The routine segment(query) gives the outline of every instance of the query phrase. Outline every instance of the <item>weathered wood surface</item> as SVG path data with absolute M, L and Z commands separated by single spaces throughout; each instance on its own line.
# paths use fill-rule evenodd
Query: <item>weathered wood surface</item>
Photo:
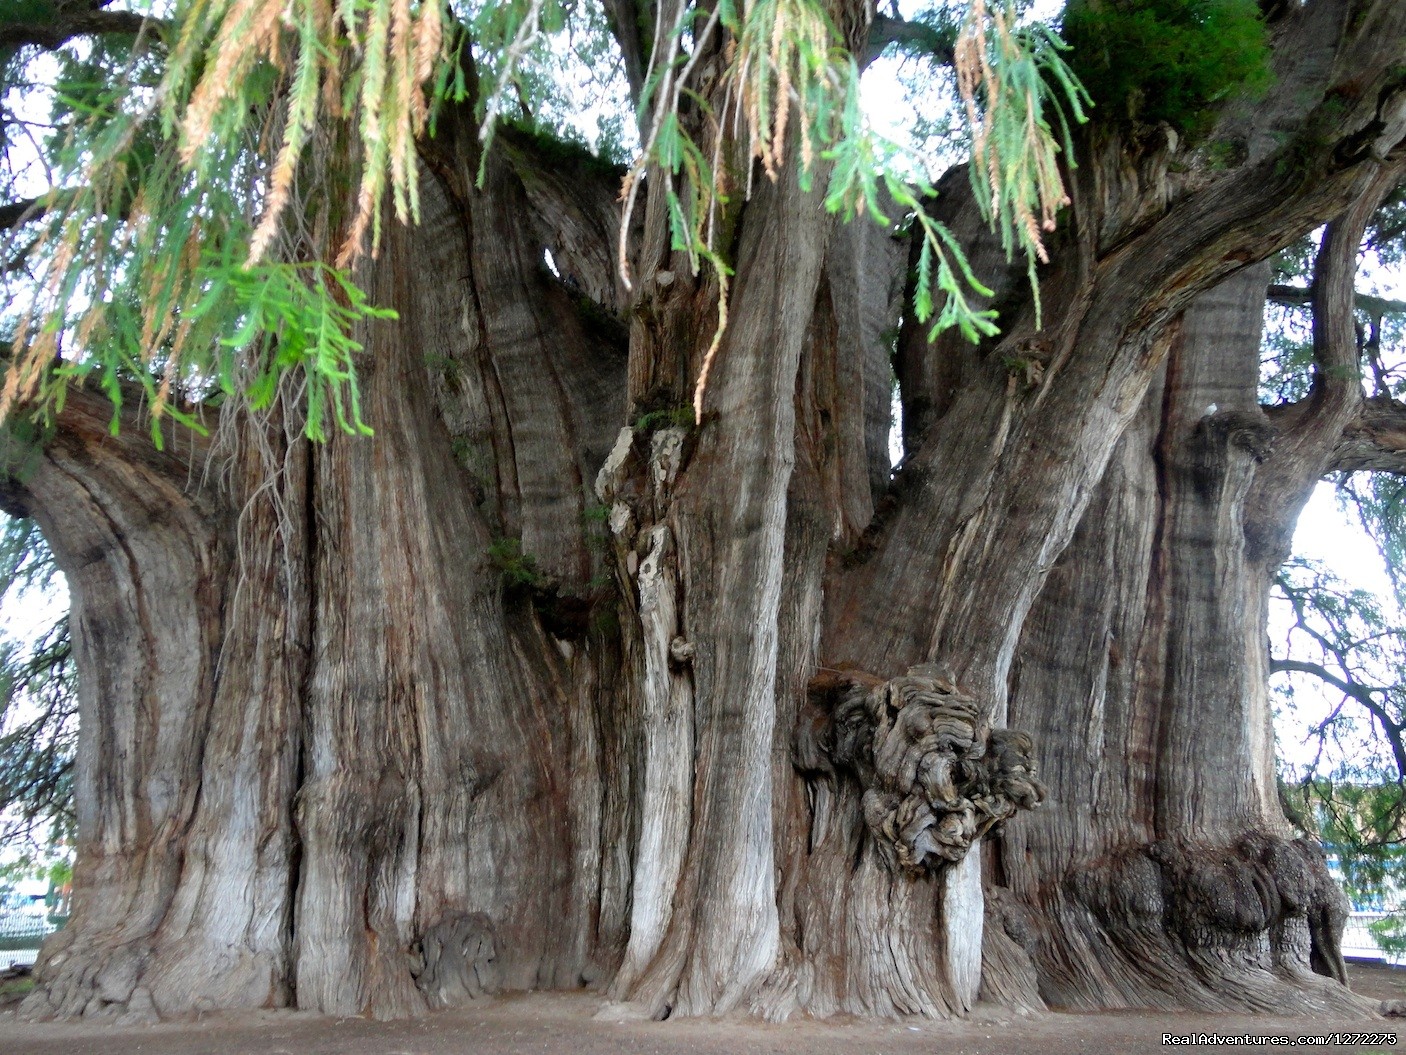
M 1401 173 L 1402 95 L 1392 90 L 1406 25 L 1400 4 L 1321 1 L 1276 15 L 1277 87 L 1255 113 L 1227 112 L 1221 129 L 1246 139 L 1245 161 L 1220 170 L 1169 140 L 1134 145 L 1106 127 L 1083 139 L 1072 210 L 1043 278 L 1044 329 L 1010 276 L 996 283 L 1005 336 L 979 346 L 926 341 L 902 307 L 909 246 L 877 227 L 840 227 L 790 169 L 729 209 L 730 316 L 695 423 L 687 417 L 716 321 L 718 284 L 670 247 L 663 194 L 649 190 L 631 242 L 632 291 L 608 274 L 615 174 L 597 165 L 555 169 L 521 136 L 489 159 L 481 189 L 470 117 L 450 111 L 426 146 L 425 224 L 391 233 L 362 280 L 402 321 L 367 329 L 362 387 L 376 438 L 302 442 L 291 404 L 258 419 L 229 408 L 216 444 L 176 456 L 150 453 L 136 428 L 110 439 L 101 407 L 77 393 L 44 448 L 10 460 L 5 503 L 38 516 L 71 583 L 82 690 L 79 857 L 73 924 L 45 948 L 26 1014 L 149 1017 L 228 1007 L 285 1006 L 392 1018 L 458 1003 L 490 990 L 596 985 L 642 1014 L 964 1014 L 982 994 L 1019 1006 L 1359 1007 L 1338 983 L 1337 905 L 1312 851 L 1292 839 L 1274 803 L 1262 640 L 1267 583 L 1308 486 L 1329 467 L 1401 465 L 1396 407 L 1364 402 L 1340 384 L 1355 241 L 1376 198 Z M 1250 265 L 1330 219 L 1319 278 L 1320 384 L 1305 405 L 1261 413 L 1253 393 L 1265 275 Z M 943 206 L 978 262 L 1000 260 L 961 192 Z M 906 456 L 892 479 L 887 450 L 893 333 Z M 869 10 L 850 5 L 840 23 L 862 30 Z

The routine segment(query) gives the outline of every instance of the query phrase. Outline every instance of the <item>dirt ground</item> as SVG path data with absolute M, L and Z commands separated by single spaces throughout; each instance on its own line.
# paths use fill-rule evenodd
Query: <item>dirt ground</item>
M 615 1022 L 595 1019 L 603 999 L 589 994 L 531 994 L 504 998 L 410 1022 L 375 1023 L 288 1012 L 208 1017 L 198 1021 L 127 1028 L 96 1024 L 30 1024 L 17 1021 L 12 1010 L 0 1012 L 0 1055 L 194 1055 L 236 1053 L 267 1055 L 513 1055 L 524 1052 L 551 1055 L 843 1055 L 859 1052 L 898 1055 L 1081 1055 L 1164 1050 L 1163 1034 L 1275 1035 L 1294 1038 L 1338 1032 L 1374 1032 L 1388 1035 L 1388 1043 L 1354 1044 L 1353 1051 L 1393 1051 L 1399 1031 L 1406 1034 L 1406 1019 L 1318 1020 L 1313 1018 L 1143 1013 L 1019 1016 L 1003 1010 L 981 1008 L 962 1022 L 795 1021 L 777 1025 L 732 1021 Z M 1406 999 L 1406 970 L 1354 964 L 1350 969 L 1354 990 L 1375 999 Z

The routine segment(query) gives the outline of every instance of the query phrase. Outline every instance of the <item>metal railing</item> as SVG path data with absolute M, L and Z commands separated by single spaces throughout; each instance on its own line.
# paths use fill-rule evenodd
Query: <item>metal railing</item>
M 1399 954 L 1389 954 L 1383 951 L 1369 928 L 1369 924 L 1390 917 L 1392 913 L 1381 911 L 1356 911 L 1351 913 L 1345 927 L 1342 945 L 1343 956 L 1351 958 L 1377 960 L 1394 965 L 1406 964 L 1406 957 Z
M 33 963 L 41 943 L 61 925 L 62 921 L 43 913 L 28 911 L 0 910 L 0 969 L 15 964 Z

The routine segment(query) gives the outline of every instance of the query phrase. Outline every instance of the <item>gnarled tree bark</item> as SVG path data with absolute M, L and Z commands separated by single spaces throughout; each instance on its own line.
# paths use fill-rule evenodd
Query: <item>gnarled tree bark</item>
M 1246 160 L 1222 172 L 1169 138 L 1094 128 L 1080 142 L 1072 212 L 1043 275 L 1043 328 L 954 175 L 942 208 L 994 282 L 1005 335 L 979 346 L 924 338 L 902 305 L 910 245 L 878 226 L 840 225 L 788 167 L 724 216 L 730 318 L 703 391 L 701 422 L 689 413 L 717 320 L 719 283 L 671 246 L 662 178 L 646 177 L 629 290 L 610 270 L 619 173 L 509 132 L 482 171 L 469 110 L 447 110 L 427 143 L 423 225 L 393 232 L 359 278 L 401 321 L 367 327 L 361 385 L 376 438 L 304 442 L 293 404 L 260 418 L 227 407 L 220 444 L 179 458 L 146 451 L 132 428 L 111 440 L 90 401 L 71 402 L 6 499 L 39 517 L 70 580 L 83 693 L 78 884 L 73 925 L 44 950 L 28 1014 L 174 1014 L 210 1007 L 292 1006 L 341 1014 L 411 1015 L 501 989 L 597 985 L 648 1014 L 962 1014 L 984 993 L 1023 1006 L 1358 1006 L 1340 985 L 1335 901 L 1313 850 L 1292 839 L 1272 796 L 1262 633 L 1268 578 L 1313 479 L 1392 441 L 1334 375 L 1357 230 L 1402 163 L 1401 5 L 1318 0 L 1280 12 L 1274 26 L 1279 83 L 1261 107 L 1222 116 Z M 1264 274 L 1248 266 L 1335 216 L 1321 275 L 1323 381 L 1307 406 L 1267 417 L 1253 401 Z M 637 83 L 647 62 L 629 3 L 609 5 Z M 886 449 L 894 368 L 904 412 L 905 458 L 895 474 Z M 837 23 L 866 40 L 870 5 L 836 4 Z

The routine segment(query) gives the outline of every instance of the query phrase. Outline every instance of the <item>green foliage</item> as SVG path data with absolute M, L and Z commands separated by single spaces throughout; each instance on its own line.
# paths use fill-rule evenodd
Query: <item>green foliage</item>
M 609 525 L 611 506 L 600 503 L 590 503 L 583 508 L 581 516 L 584 539 L 587 547 L 599 553 L 604 553 L 610 550 L 611 536 Z M 588 592 L 598 590 L 611 584 L 614 580 L 612 575 L 607 569 L 588 580 L 586 587 Z
M 1064 39 L 1073 47 L 1070 66 L 1101 109 L 1141 124 L 1168 123 L 1184 135 L 1195 139 L 1210 130 L 1215 105 L 1233 96 L 1254 97 L 1267 89 L 1271 81 L 1267 35 L 1257 0 L 1073 0 L 1063 19 Z
M 1226 171 L 1244 159 L 1246 153 L 1243 143 L 1226 139 L 1217 139 L 1205 144 L 1204 151 L 1207 166 L 1212 171 Z
M 488 549 L 489 559 L 502 574 L 505 585 L 510 588 L 545 589 L 550 585 L 550 578 L 538 570 L 535 557 L 530 554 L 523 553 L 519 539 L 503 537 L 493 540 Z
M 1406 186 L 1393 192 L 1378 210 L 1368 228 L 1365 243 L 1367 250 L 1375 257 L 1378 264 L 1387 266 L 1398 265 L 1406 261 Z
M 44 423 L 30 419 L 9 422 L 7 442 L 0 456 L 0 474 L 24 484 L 37 469 L 42 459 L 43 448 L 53 431 Z
M 1310 730 L 1324 751 L 1343 760 L 1332 773 L 1336 781 L 1366 786 L 1392 782 L 1406 775 L 1406 748 L 1401 738 L 1406 721 L 1406 631 L 1396 610 L 1370 591 L 1348 585 L 1318 562 L 1293 557 L 1279 569 L 1273 589 L 1290 611 L 1289 624 L 1274 666 L 1295 676 L 1308 675 L 1329 686 L 1341 702 Z
M 728 246 L 718 238 L 738 189 L 749 194 L 753 158 L 774 181 L 790 157 L 802 189 L 808 189 L 824 162 L 831 166 L 824 205 L 848 220 L 865 213 L 888 226 L 887 208 L 910 217 L 922 236 L 914 308 L 920 322 L 935 317 L 933 333 L 955 325 L 972 340 L 996 332 L 992 313 L 972 306 L 969 293 L 989 295 L 971 271 L 954 237 L 925 211 L 933 188 L 910 180 L 921 168 L 869 127 L 860 110 L 859 71 L 822 4 L 814 0 L 759 0 L 743 7 L 725 0 L 710 8 L 680 6 L 677 21 L 654 52 L 638 115 L 649 134 L 625 182 L 622 229 L 627 229 L 641 181 L 647 171 L 662 174 L 673 250 L 686 253 L 694 274 L 707 264 L 720 289 L 718 330 L 704 360 L 694 397 L 695 417 L 700 420 L 708 372 L 727 324 Z M 972 172 L 987 219 L 1001 232 L 1009 255 L 1018 247 L 1025 251 L 1033 283 L 1036 260 L 1045 259 L 1040 230 L 1053 228 L 1055 211 L 1066 201 L 1055 158 L 1059 148 L 1049 113 L 1068 131 L 1061 104 L 1082 121 L 1085 97 L 1059 53 L 1062 46 L 1051 31 L 1038 25 L 1019 30 L 1013 4 L 971 4 L 955 40 L 959 82 L 967 107 L 974 157 Z M 708 96 L 698 93 L 689 82 L 689 73 L 716 33 L 730 34 L 729 64 Z M 737 146 L 746 146 L 745 187 L 735 188 L 719 129 L 737 128 Z M 683 116 L 701 111 L 714 142 Z M 680 47 L 687 31 L 693 49 L 691 58 Z M 622 253 L 622 275 L 630 279 Z
M 1372 592 L 1348 586 L 1318 563 L 1296 558 L 1286 562 L 1276 578 L 1275 589 L 1293 615 L 1282 649 L 1287 658 L 1273 660 L 1273 667 L 1289 675 L 1274 685 L 1282 705 L 1303 712 L 1296 693 L 1306 689 L 1310 700 L 1327 691 L 1331 705 L 1308 729 L 1308 745 L 1315 753 L 1311 761 L 1283 774 L 1285 795 L 1292 809 L 1339 859 L 1346 888 L 1355 902 L 1364 903 L 1379 899 L 1406 862 L 1406 746 L 1403 742 L 1406 709 L 1406 633 L 1397 614 Z
M 239 102 L 213 108 L 207 135 L 192 155 L 181 148 L 175 118 L 194 94 L 197 72 L 180 66 L 178 54 L 167 69 L 147 55 L 107 58 L 98 50 L 64 64 L 54 106 L 54 187 L 51 211 L 25 231 L 34 281 L 14 335 L 12 364 L 0 402 L 0 414 L 33 400 L 46 415 L 61 409 L 69 383 L 95 381 L 119 409 L 133 384 L 143 393 L 158 446 L 164 417 L 201 430 L 196 403 L 220 391 L 262 408 L 272 400 L 282 376 L 301 374 L 308 436 L 324 439 L 330 426 L 368 433 L 361 416 L 352 359 L 362 348 L 352 335 L 361 323 L 394 315 L 372 307 L 347 274 L 315 259 L 299 260 L 290 252 L 256 261 L 256 213 L 276 205 L 255 191 L 269 175 L 249 126 L 250 114 L 269 113 L 288 86 L 273 64 L 252 62 L 231 87 Z M 195 19 L 202 5 L 181 9 Z
M 1365 531 L 1377 544 L 1385 569 L 1394 589 L 1396 603 L 1399 608 L 1406 608 L 1406 479 L 1389 473 L 1370 473 L 1344 477 L 1338 481 L 1338 493 L 1341 504 L 1351 514 L 1356 516 Z
M 1290 403 L 1305 398 L 1311 389 L 1314 362 L 1313 355 L 1311 314 L 1304 306 L 1268 304 L 1266 308 L 1266 326 L 1262 350 L 1259 388 L 1261 401 L 1270 404 Z
M 544 127 L 540 122 L 521 118 L 504 118 L 499 124 L 498 132 L 506 141 L 503 147 L 511 152 L 515 141 L 521 139 L 531 141 L 533 162 L 543 162 L 559 175 L 580 171 L 618 180 L 623 174 L 623 167 L 612 160 L 593 153 L 576 128 L 569 126 L 558 129 Z M 531 181 L 534 175 L 526 164 L 517 169 L 524 181 Z
M 1355 375 L 1361 377 L 1373 397 L 1406 398 L 1406 363 L 1400 352 L 1406 345 L 1406 302 L 1393 298 L 1391 274 L 1406 258 L 1406 196 L 1399 192 L 1389 197 L 1368 225 L 1359 264 L 1358 296 L 1354 313 L 1361 361 Z M 1288 403 L 1307 397 L 1314 375 L 1310 290 L 1319 240 L 1317 233 L 1308 233 L 1279 252 L 1273 260 L 1273 282 L 1301 292 L 1297 299 L 1271 300 L 1266 307 L 1260 398 L 1264 403 Z M 1360 497 L 1385 512 L 1390 508 L 1389 495 L 1398 489 L 1391 476 L 1363 477 L 1347 484 L 1343 495 L 1365 512 Z M 1371 535 L 1386 544 L 1400 524 L 1393 526 L 1382 520 L 1375 528 L 1370 515 L 1362 521 Z M 1383 553 L 1398 568 L 1401 553 L 1387 554 Z
M 600 4 L 537 2 L 487 2 L 470 4 L 469 19 L 481 79 L 494 89 L 481 93 L 475 104 L 486 135 L 490 140 L 505 122 L 554 141 L 580 144 L 602 161 L 612 165 L 627 165 L 639 146 L 628 102 L 629 92 L 621 57 Z M 581 99 L 592 99 L 592 106 L 583 112 Z M 531 13 L 534 6 L 540 9 L 534 26 Z
M 1070 50 L 1051 29 L 1040 23 L 1016 29 L 1011 5 L 993 14 L 990 27 L 980 32 L 968 27 L 958 37 L 956 60 L 959 86 L 973 131 L 972 162 L 968 169 L 985 220 L 1001 236 L 1007 260 L 1013 260 L 1018 247 L 1025 257 L 1038 328 L 1042 317 L 1035 263 L 1048 261 L 1041 234 L 1055 230 L 1057 210 L 1069 203 L 1056 162 L 1060 142 L 1072 159 L 1070 120 L 1084 122 L 1091 99 L 1060 53 Z M 1060 127 L 1057 138 L 1049 117 L 1052 112 Z
M 456 357 L 436 352 L 427 352 L 424 357 L 425 364 L 429 369 L 442 377 L 449 388 L 454 391 L 458 391 L 461 380 L 461 365 Z
M 1402 841 L 1403 788 L 1395 783 L 1366 784 L 1320 777 L 1290 793 L 1305 806 L 1324 845 L 1337 855 L 1342 872 L 1344 888 L 1354 903 L 1362 905 L 1380 903 L 1406 865 L 1406 847 Z
M 1389 955 L 1398 956 L 1406 953 L 1406 914 L 1398 913 L 1383 919 L 1370 922 L 1368 928 L 1380 948 Z
M 975 308 L 968 299 L 971 293 L 990 297 L 991 291 L 974 275 L 962 249 L 948 229 L 929 215 L 925 203 L 936 195 L 931 184 L 902 179 L 897 147 L 874 134 L 844 137 L 825 154 L 834 164 L 825 206 L 831 211 L 843 213 L 848 220 L 863 212 L 883 226 L 892 222 L 881 203 L 881 192 L 906 219 L 906 226 L 922 232 L 914 291 L 914 313 L 921 323 L 933 319 L 930 340 L 946 329 L 957 327 L 967 339 L 974 342 L 997 333 L 995 310 Z
M 935 60 L 940 63 L 945 63 L 954 50 L 961 28 L 961 18 L 959 13 L 946 6 L 936 6 L 917 11 L 907 18 L 907 31 L 894 44 L 896 51 L 906 55 Z
M 35 987 L 36 979 L 31 975 L 27 975 L 0 982 L 0 1003 L 7 1003 L 11 1000 L 16 1000 L 28 993 Z
M 635 420 L 633 427 L 636 432 L 647 433 L 666 428 L 680 428 L 689 429 L 695 424 L 693 408 L 688 406 L 680 406 L 652 410 L 641 415 Z
M 275 397 L 280 378 L 296 371 L 305 377 L 305 434 L 316 440 L 326 440 L 328 418 L 342 431 L 370 435 L 372 430 L 362 419 L 354 358 L 363 346 L 350 336 L 356 324 L 368 319 L 395 320 L 396 312 L 371 306 L 363 292 L 342 272 L 317 262 L 264 264 L 250 268 L 235 266 L 212 269 L 205 297 L 192 313 L 198 320 L 203 310 L 218 310 L 220 297 L 228 298 L 222 317 L 242 321 L 236 333 L 219 339 L 218 377 L 227 394 L 237 394 L 235 380 L 244 368 L 252 378 L 242 392 L 255 410 L 268 406 Z
M 465 97 L 468 67 L 478 74 L 483 139 L 515 108 L 523 128 L 570 138 L 569 125 L 615 158 L 633 145 L 626 113 L 606 106 L 594 136 L 572 121 L 584 88 L 594 97 L 625 97 L 622 67 L 599 6 L 535 0 L 467 4 L 467 33 L 448 32 L 442 0 L 281 0 L 176 0 L 169 32 L 61 51 L 47 161 L 53 191 L 47 214 L 24 228 L 33 278 L 17 328 L 0 414 L 31 404 L 52 415 L 73 381 L 95 381 L 118 405 L 138 387 L 159 444 L 164 418 L 201 429 L 200 405 L 221 398 L 266 406 L 290 373 L 306 398 L 308 435 L 324 438 L 332 427 L 363 433 L 354 370 L 358 328 L 389 313 L 376 310 L 340 268 L 379 239 L 382 200 L 389 197 L 402 221 L 418 215 L 414 137 L 432 126 L 436 100 Z M 827 209 L 917 225 L 922 241 L 915 312 L 939 329 L 955 325 L 973 339 L 995 332 L 992 314 L 971 306 L 971 293 L 986 295 L 950 234 L 924 211 L 931 187 L 907 180 L 917 166 L 868 128 L 859 109 L 858 70 L 820 0 L 724 1 L 678 7 L 673 24 L 648 27 L 655 46 L 638 116 L 649 133 L 626 182 L 624 231 L 645 170 L 661 174 L 672 242 L 695 270 L 709 268 L 719 284 L 719 339 L 727 323 L 729 234 L 753 157 L 773 179 L 791 156 L 804 185 L 828 168 Z M 1032 269 L 1062 196 L 1055 164 L 1058 99 L 1079 119 L 1083 99 L 1048 30 L 1016 28 L 1016 6 L 972 4 L 966 18 L 932 24 L 935 47 L 952 37 L 986 73 L 966 87 L 983 195 L 1011 253 L 1023 247 Z M 708 88 L 697 60 L 715 52 L 728 60 Z M 462 64 L 456 50 L 471 39 L 475 61 Z
M 248 261 L 257 263 L 278 234 L 281 214 L 293 195 L 296 174 L 322 121 L 354 130 L 361 157 L 352 220 L 343 237 L 336 263 L 345 267 L 365 250 L 368 228 L 373 255 L 379 243 L 383 200 L 390 194 L 399 221 L 418 220 L 418 167 L 414 139 L 429 125 L 433 101 L 424 92 L 431 83 L 443 90 L 449 55 L 444 32 L 449 13 L 443 0 L 248 0 L 181 0 L 177 8 L 178 28 L 160 87 L 162 130 L 168 136 L 179 129 L 181 161 L 202 176 L 230 146 L 256 136 L 260 155 L 271 162 L 260 220 L 250 239 Z M 250 99 L 247 86 L 262 79 L 278 83 L 277 100 Z M 277 132 L 259 127 L 271 112 L 282 112 Z
M 76 682 L 67 612 L 48 622 L 25 629 L 24 636 L 0 638 L 0 814 L 7 818 L 0 826 L 0 844 L 11 854 L 22 850 L 21 864 L 28 869 L 38 857 L 52 857 L 51 847 L 71 841 L 74 832 L 73 765 L 77 734 Z M 32 520 L 6 518 L 0 533 L 0 598 L 10 610 L 18 609 L 22 599 L 29 610 L 38 610 L 40 600 L 59 587 L 58 569 L 37 527 Z

